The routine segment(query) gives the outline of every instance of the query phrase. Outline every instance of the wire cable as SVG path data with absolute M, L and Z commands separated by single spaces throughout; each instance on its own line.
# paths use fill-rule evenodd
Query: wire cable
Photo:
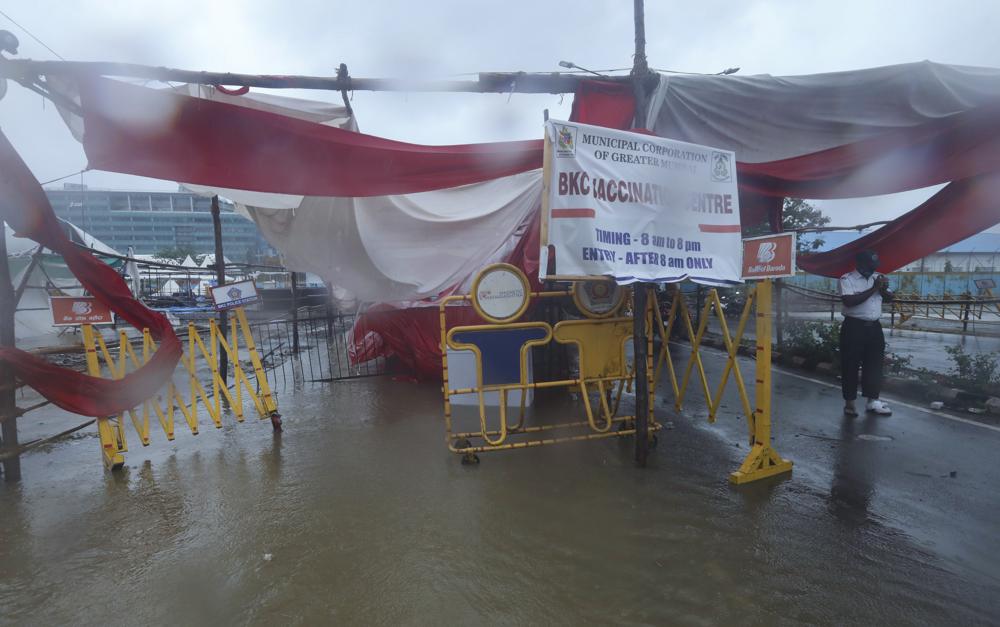
M 65 61 L 66 59 L 59 54 L 30 31 L 1 10 L 0 9 L 0 14 L 13 24 L 19 28 L 50 52 L 61 60 Z
M 56 178 L 40 183 L 41 186 L 47 185 L 56 182 L 78 175 L 81 175 L 88 170 L 84 169 L 61 177 Z

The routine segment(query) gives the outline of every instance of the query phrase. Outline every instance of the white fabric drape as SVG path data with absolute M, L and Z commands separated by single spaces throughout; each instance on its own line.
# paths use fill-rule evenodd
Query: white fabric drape
M 360 198 L 307 197 L 296 210 L 255 207 L 245 207 L 268 241 L 283 253 L 288 267 L 317 274 L 360 300 L 370 302 L 401 302 L 435 297 L 464 283 L 482 266 L 505 257 L 513 249 L 526 223 L 540 204 L 541 172 L 537 170 L 482 183 L 415 194 Z
M 798 76 L 778 77 L 769 75 L 739 76 L 663 75 L 650 105 L 649 116 L 656 135 L 735 151 L 739 161 L 750 163 L 767 162 L 803 155 L 869 138 L 896 128 L 912 127 L 1000 100 L 1000 69 L 945 65 L 927 61 L 853 71 Z
M 333 286 L 335 295 L 342 300 L 403 303 L 431 298 L 468 283 L 475 272 L 484 265 L 505 258 L 515 246 L 528 221 L 540 204 L 541 170 L 537 170 L 485 182 L 422 193 L 359 198 L 308 197 L 185 184 L 186 189 L 205 195 L 218 194 L 234 202 L 239 212 L 254 220 L 266 240 L 280 251 L 288 268 L 316 274 Z M 345 108 L 327 103 L 252 92 L 242 96 L 230 95 L 206 85 L 182 85 L 169 88 L 182 94 L 275 113 L 357 132 L 355 117 Z M 79 140 L 85 130 L 81 119 L 70 111 L 61 110 L 64 120 Z M 65 96 L 78 102 L 78 90 L 70 80 L 50 83 Z

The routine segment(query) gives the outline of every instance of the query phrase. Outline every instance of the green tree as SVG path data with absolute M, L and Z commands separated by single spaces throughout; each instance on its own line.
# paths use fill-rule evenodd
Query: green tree
M 783 230 L 788 231 L 821 227 L 825 226 L 830 223 L 831 219 L 807 201 L 797 198 L 785 198 L 783 202 L 782 217 Z M 810 237 L 804 240 L 801 233 L 797 240 L 797 252 L 809 252 L 817 250 L 826 242 L 822 237 Z M 752 237 L 771 233 L 771 229 L 767 221 L 756 225 L 744 226 L 743 233 L 744 237 Z
M 154 254 L 158 257 L 165 259 L 171 259 L 181 263 L 189 254 L 194 259 L 198 253 L 192 248 L 180 246 L 182 247 L 172 247 L 161 249 Z
M 805 200 L 794 198 L 785 198 L 783 205 L 782 222 L 784 230 L 788 231 L 802 229 L 821 227 L 828 225 L 831 219 Z M 806 252 L 818 250 L 826 241 L 820 237 L 810 238 L 804 241 L 800 234 L 797 246 L 798 252 Z

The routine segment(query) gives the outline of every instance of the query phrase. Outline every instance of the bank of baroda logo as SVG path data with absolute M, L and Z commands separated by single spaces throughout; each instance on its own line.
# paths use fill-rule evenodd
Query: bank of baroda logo
M 85 316 L 89 315 L 94 311 L 90 302 L 84 301 L 76 301 L 72 303 L 72 311 L 74 315 L 81 316 Z
M 556 140 L 556 155 L 559 157 L 570 157 L 575 156 L 575 152 L 577 135 L 577 128 L 566 125 L 556 125 L 556 131 L 557 135 Z
M 774 260 L 776 256 L 776 242 L 761 242 L 759 245 L 756 257 L 759 263 L 768 263 Z

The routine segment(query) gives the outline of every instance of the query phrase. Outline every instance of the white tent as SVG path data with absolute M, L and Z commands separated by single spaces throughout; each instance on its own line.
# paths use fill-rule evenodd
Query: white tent
M 15 315 L 15 336 L 19 346 L 26 347 L 52 344 L 58 342 L 60 328 L 53 326 L 49 300 L 49 295 L 82 295 L 83 291 L 76 279 L 65 265 L 60 256 L 40 250 L 41 246 L 32 240 L 15 236 L 12 230 L 7 224 L 4 231 L 12 282 L 16 289 L 23 285 L 23 291 Z M 72 241 L 86 246 L 99 253 L 119 254 L 115 250 L 81 229 L 63 220 L 63 225 Z

